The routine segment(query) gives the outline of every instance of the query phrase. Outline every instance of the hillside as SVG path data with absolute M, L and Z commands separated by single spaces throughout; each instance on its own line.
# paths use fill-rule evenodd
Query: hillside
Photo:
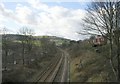
M 109 49 L 109 45 L 107 44 L 103 46 L 97 47 L 93 47 L 91 46 L 93 45 L 89 44 L 89 40 L 85 40 L 80 43 L 78 44 L 73 43 L 75 44 L 71 46 L 66 50 L 69 52 L 70 58 L 70 78 L 71 82 L 116 82 L 114 74 L 112 70 L 112 68 L 109 61 L 109 51 L 108 53 Z M 96 52 L 96 49 L 100 50 L 98 51 L 100 52 Z
M 70 41 L 70 39 L 60 38 L 62 37 L 50 36 L 33 36 L 33 39 L 36 40 L 41 40 L 43 38 L 47 39 L 52 42 L 55 42 L 57 46 L 58 45 L 63 45 L 61 44 L 65 42 L 69 43 Z M 24 36 L 25 35 L 12 34 L 6 34 L 5 37 L 6 38 L 12 41 L 16 41 L 21 40 Z M 4 35 L 1 36 L 4 37 Z M 26 35 L 25 37 L 27 37 Z
M 108 56 L 109 54 L 109 46 L 108 44 L 98 47 L 92 47 L 92 46 L 89 42 L 90 39 L 75 41 L 58 37 L 52 36 L 33 36 L 32 39 L 28 40 L 29 36 L 18 35 L 8 34 L 10 35 L 3 36 L 3 45 L 2 49 L 3 49 L 2 53 L 3 59 L 2 57 L 3 73 L 3 81 L 19 81 L 17 82 L 24 81 L 32 81 L 40 71 L 44 70 L 48 66 L 52 59 L 53 59 L 57 56 L 61 56 L 61 55 L 64 51 L 68 56 L 68 58 L 70 62 L 70 69 L 69 67 L 70 75 L 70 82 L 116 82 L 115 77 L 112 71 L 111 65 L 110 65 Z M 96 49 L 100 50 L 98 51 L 100 52 L 96 52 Z M 29 48 L 29 47 L 31 47 L 30 51 Z M 25 40 L 22 39 L 25 38 Z M 32 78 L 29 77 L 32 76 Z M 24 65 L 23 63 L 24 60 Z M 24 52 L 23 50 L 24 48 Z
M 59 42 L 61 42 L 61 38 L 54 37 L 40 36 L 40 39 L 35 38 L 37 37 L 32 37 L 32 39 L 28 36 L 18 35 L 10 34 L 6 34 L 8 35 L 3 35 L 2 38 L 2 71 L 3 77 L 2 77 L 3 82 L 21 82 L 32 81 L 31 77 L 33 77 L 37 75 L 39 71 L 41 71 L 48 66 L 51 61 L 52 60 L 57 56 L 61 56 L 61 52 L 58 49 L 56 45 Z M 57 42 L 55 44 L 55 41 L 57 38 Z

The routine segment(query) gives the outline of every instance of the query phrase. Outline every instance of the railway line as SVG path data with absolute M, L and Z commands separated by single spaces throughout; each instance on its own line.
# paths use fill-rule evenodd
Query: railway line
M 65 61 L 63 61 L 60 66 L 56 76 L 54 80 L 52 81 L 55 82 L 60 82 L 62 77 L 63 70 L 64 66 L 63 68 L 64 64 L 64 62 Z M 64 60 L 64 56 L 63 59 Z
M 69 82 L 67 81 L 68 77 L 68 66 L 67 68 L 68 64 L 68 60 L 65 52 L 62 51 L 64 50 L 58 49 L 61 51 L 62 55 L 60 57 L 60 55 L 55 57 L 52 61 L 48 66 L 46 69 L 43 69 L 45 70 L 40 73 L 39 74 L 35 80 L 34 79 L 35 84 L 39 84 L 39 82 Z
M 37 78 L 34 82 L 36 83 L 34 84 L 38 84 L 40 82 L 53 82 L 54 81 L 59 70 L 63 60 L 63 53 L 62 56 L 55 56 L 57 57 L 53 60 L 52 61 L 49 66 L 50 67 L 48 67 L 40 74 L 39 75 Z
M 59 62 L 55 68 L 53 69 L 53 73 L 49 74 L 49 76 L 46 81 L 48 82 L 52 82 L 56 79 L 56 75 L 57 75 L 61 65 L 62 65 L 63 57 L 59 60 Z
M 59 49 L 62 53 L 63 57 L 63 60 L 60 66 L 55 78 L 54 78 L 53 82 L 70 82 L 70 77 L 69 72 L 70 74 L 69 69 L 70 69 L 69 64 L 69 55 L 65 50 Z

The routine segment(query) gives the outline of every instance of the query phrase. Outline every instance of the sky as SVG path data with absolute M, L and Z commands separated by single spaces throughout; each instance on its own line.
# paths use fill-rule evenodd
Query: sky
M 89 2 L 80 1 L 68 0 L 70 1 L 56 0 L 49 1 L 45 0 L 43 1 L 37 0 L 24 0 L 26 1 L 21 0 L 17 1 L 19 0 L 13 1 L 15 0 L 6 0 L 0 2 L 0 29 L 4 28 L 5 26 L 9 31 L 11 33 L 17 33 L 19 29 L 23 27 L 27 27 L 32 29 L 35 31 L 35 35 L 43 35 L 56 36 L 65 38 L 73 40 L 82 40 L 86 38 L 86 36 L 78 34 L 79 31 L 80 33 L 83 29 L 83 27 L 81 25 L 82 22 L 83 24 L 83 20 L 82 19 L 86 16 L 86 12 L 85 9 L 86 9 Z

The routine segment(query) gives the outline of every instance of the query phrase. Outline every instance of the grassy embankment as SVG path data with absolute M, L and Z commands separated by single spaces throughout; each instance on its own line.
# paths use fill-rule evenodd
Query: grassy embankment
M 70 78 L 71 82 L 103 82 L 114 81 L 115 79 L 115 78 L 112 71 L 109 61 L 107 58 L 109 55 L 108 45 L 106 45 L 99 47 L 100 53 L 98 53 L 94 50 L 96 49 L 94 48 L 88 43 L 83 42 L 83 43 L 74 46 L 74 49 L 70 50 L 71 59 L 70 70 Z M 73 53 L 75 54 L 72 54 Z

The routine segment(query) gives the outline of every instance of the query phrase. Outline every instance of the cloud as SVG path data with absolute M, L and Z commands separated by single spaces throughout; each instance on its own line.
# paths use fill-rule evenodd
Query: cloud
M 16 8 L 15 15 L 19 22 L 27 24 L 33 24 L 33 20 L 35 24 L 35 22 L 36 22 L 34 18 L 34 16 L 31 9 L 30 8 L 26 6 L 22 6 L 21 4 L 18 4 Z
M 71 39 L 75 39 L 73 40 L 77 39 L 78 41 L 78 37 L 80 37 L 81 36 L 75 33 L 81 29 L 79 28 L 83 28 L 80 25 L 80 23 L 85 14 L 85 11 L 83 10 L 77 9 L 79 10 L 72 10 L 65 8 L 57 6 L 55 7 L 50 8 L 47 12 L 45 12 L 39 13 L 39 17 L 40 17 L 39 21 L 39 25 L 40 29 L 46 31 L 48 34 L 65 37 Z
M 28 2 L 31 6 L 32 7 L 39 10 L 43 10 L 45 11 L 50 8 L 45 4 L 41 3 L 40 0 L 28 0 Z
M 82 38 L 79 34 L 75 33 L 77 32 L 83 29 L 82 28 L 80 25 L 80 22 L 82 22 L 82 19 L 85 15 L 85 10 L 79 9 L 71 9 L 60 6 L 48 6 L 48 5 L 43 3 L 38 0 L 29 0 L 28 3 L 30 5 L 26 5 L 18 4 L 16 5 L 16 9 L 14 11 L 10 9 L 6 9 L 3 4 L 0 4 L 0 13 L 5 17 L 13 19 L 15 21 L 21 25 L 21 24 L 32 25 L 32 26 L 36 32 L 37 35 L 50 35 L 64 37 L 70 39 L 77 40 L 81 38 Z

